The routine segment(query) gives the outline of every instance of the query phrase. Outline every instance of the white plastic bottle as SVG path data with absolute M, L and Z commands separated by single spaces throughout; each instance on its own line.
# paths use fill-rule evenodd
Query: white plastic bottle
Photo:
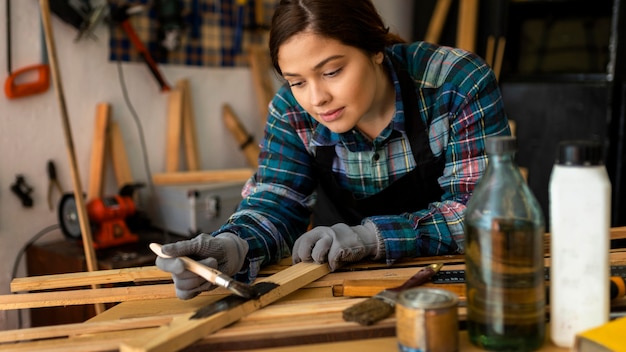
M 599 142 L 585 141 L 566 141 L 559 144 L 558 158 L 552 170 L 549 188 L 550 208 L 551 259 L 550 282 L 550 333 L 552 342 L 561 347 L 573 347 L 577 333 L 603 324 L 608 321 L 610 309 L 609 279 L 610 273 L 610 264 L 609 259 L 610 241 L 611 186 L 602 157 L 602 146 Z

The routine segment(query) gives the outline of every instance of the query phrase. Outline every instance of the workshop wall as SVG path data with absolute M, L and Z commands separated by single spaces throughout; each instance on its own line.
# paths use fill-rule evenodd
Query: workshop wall
M 98 40 L 88 39 L 74 40 L 78 31 L 53 15 L 52 21 L 57 58 L 83 191 L 87 188 L 91 147 L 97 104 L 108 103 L 111 107 L 111 118 L 120 125 L 133 177 L 137 182 L 146 182 L 148 176 L 144 163 L 138 127 L 124 98 L 119 73 L 120 68 L 132 107 L 136 111 L 146 143 L 148 164 L 152 173 L 164 172 L 168 94 L 161 91 L 144 63 L 117 63 L 109 61 L 109 30 L 103 25 L 98 26 L 94 33 Z M 62 239 L 60 231 L 51 226 L 58 224 L 56 210 L 48 207 L 48 180 L 45 166 L 49 159 L 55 162 L 59 181 L 65 192 L 73 192 L 67 145 L 62 125 L 61 110 L 52 83 L 47 91 L 40 94 L 14 99 L 0 96 L 0 269 L 0 294 L 9 294 L 14 264 L 22 248 L 37 235 L 44 234 L 38 242 Z M 246 67 L 215 68 L 211 67 L 190 67 L 178 65 L 161 65 L 160 70 L 171 85 L 181 79 L 188 79 L 191 88 L 201 166 L 204 170 L 246 167 L 246 161 L 237 144 L 222 122 L 222 105 L 226 103 L 232 106 L 246 128 L 258 140 L 262 135 L 262 119 L 258 115 L 250 70 Z M 11 2 L 12 58 L 12 70 L 41 62 L 41 30 L 38 0 Z M 411 40 L 412 0 L 374 0 L 392 30 Z M 22 175 L 27 186 L 31 187 L 32 207 L 24 207 L 22 201 L 10 190 L 18 175 Z M 17 311 L 0 311 L 0 330 L 18 328 Z M 7 37 L 3 34 L 0 38 L 0 61 L 2 83 L 7 79 Z M 118 191 L 109 162 L 106 173 L 105 195 L 112 195 Z M 0 0 L 0 32 L 5 33 L 6 0 Z M 24 258 L 17 265 L 17 277 L 26 276 Z M 56 189 L 51 195 L 55 207 L 61 196 Z M 23 328 L 29 325 L 28 314 L 22 313 Z

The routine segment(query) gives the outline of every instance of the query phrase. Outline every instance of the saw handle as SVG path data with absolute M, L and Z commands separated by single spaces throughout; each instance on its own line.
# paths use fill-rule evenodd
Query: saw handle
M 42 93 L 48 90 L 50 83 L 50 69 L 48 64 L 37 64 L 18 69 L 10 74 L 5 82 L 4 90 L 7 97 L 11 99 Z M 21 84 L 17 82 L 20 76 L 29 74 L 34 71 L 37 75 L 37 79 L 33 81 L 22 83 Z

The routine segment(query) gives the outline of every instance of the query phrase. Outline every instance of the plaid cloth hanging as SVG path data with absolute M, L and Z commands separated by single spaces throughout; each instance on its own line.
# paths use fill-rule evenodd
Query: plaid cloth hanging
M 154 8 L 155 0 L 128 0 L 110 4 L 112 12 L 117 6 L 130 5 L 145 5 L 144 11 L 130 16 L 129 20 L 137 35 L 156 63 L 196 66 L 230 67 L 248 65 L 248 50 L 251 45 L 261 45 L 265 47 L 268 39 L 268 28 L 273 12 L 278 0 L 179 0 L 182 28 L 179 47 L 169 51 L 160 44 L 158 11 Z M 112 23 L 110 27 L 110 61 L 143 61 L 142 57 L 118 23 Z M 261 1 L 263 8 L 263 23 L 257 23 L 255 11 L 257 1 Z M 241 35 L 237 36 L 238 25 Z

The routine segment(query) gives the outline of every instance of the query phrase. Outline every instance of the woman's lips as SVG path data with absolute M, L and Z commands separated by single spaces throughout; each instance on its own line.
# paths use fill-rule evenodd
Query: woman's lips
M 331 122 L 339 118 L 342 113 L 344 110 L 344 108 L 340 108 L 338 109 L 329 111 L 322 113 L 318 114 L 323 121 L 327 122 Z

